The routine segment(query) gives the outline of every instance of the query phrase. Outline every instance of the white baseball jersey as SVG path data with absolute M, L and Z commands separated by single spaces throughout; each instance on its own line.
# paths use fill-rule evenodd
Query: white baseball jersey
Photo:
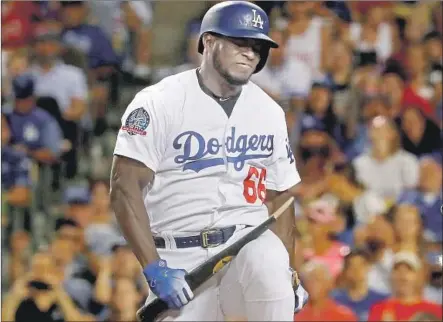
M 269 216 L 265 203 L 266 189 L 284 191 L 301 181 L 295 165 L 295 160 L 288 141 L 284 111 L 257 86 L 251 82 L 244 86 L 229 118 L 221 106 L 201 89 L 195 69 L 164 78 L 161 82 L 138 92 L 122 117 L 122 126 L 118 134 L 114 154 L 138 160 L 155 172 L 155 178 L 152 185 L 144 191 L 144 199 L 153 233 L 167 232 L 198 232 L 206 228 L 218 228 L 233 225 L 258 225 Z

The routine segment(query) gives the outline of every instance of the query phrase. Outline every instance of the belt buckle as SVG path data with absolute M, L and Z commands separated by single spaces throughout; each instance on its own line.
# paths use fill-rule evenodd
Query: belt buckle
M 216 247 L 222 244 L 222 242 L 221 242 L 214 244 L 209 244 L 208 239 L 209 239 L 208 236 L 209 234 L 214 233 L 220 232 L 220 230 L 216 229 L 209 229 L 201 232 L 202 246 L 204 248 L 211 248 Z

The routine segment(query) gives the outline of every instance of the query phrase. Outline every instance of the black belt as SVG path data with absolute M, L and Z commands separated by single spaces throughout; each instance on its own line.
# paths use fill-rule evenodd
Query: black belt
M 236 225 L 224 228 L 218 229 L 211 229 L 202 231 L 199 235 L 183 237 L 174 237 L 175 243 L 177 248 L 183 248 L 196 247 L 209 248 L 218 246 L 226 243 L 229 238 L 233 235 L 236 229 Z M 165 248 L 166 243 L 163 237 L 155 237 L 154 239 L 156 248 Z

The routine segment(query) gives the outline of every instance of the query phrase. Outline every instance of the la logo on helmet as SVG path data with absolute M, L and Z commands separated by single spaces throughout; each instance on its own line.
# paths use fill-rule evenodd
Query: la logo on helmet
M 253 14 L 252 25 L 257 28 L 263 29 L 263 25 L 264 21 L 262 19 L 260 14 L 257 14 L 256 9 L 252 9 Z

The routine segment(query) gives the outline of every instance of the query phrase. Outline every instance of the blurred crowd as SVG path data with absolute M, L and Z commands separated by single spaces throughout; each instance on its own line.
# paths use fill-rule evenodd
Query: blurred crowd
M 289 134 L 301 179 L 295 205 L 297 239 L 293 262 L 310 296 L 309 304 L 294 319 L 301 321 L 440 321 L 442 317 L 442 244 L 443 238 L 442 189 L 442 3 L 437 1 L 370 1 L 350 2 L 328 1 L 259 1 L 259 5 L 269 14 L 272 22 L 270 37 L 281 45 L 272 50 L 265 68 L 251 79 L 280 104 L 285 111 Z M 170 66 L 157 67 L 151 60 L 156 2 L 107 0 L 103 1 L 2 1 L 2 121 L 1 125 L 2 185 L 2 321 L 134 321 L 136 311 L 149 291 L 136 259 L 122 238 L 109 205 L 109 161 L 112 157 L 113 140 L 120 125 L 122 98 L 126 92 L 131 97 L 142 87 L 154 83 L 171 74 L 199 66 L 201 57 L 196 51 L 201 18 L 212 3 L 208 1 L 182 29 L 184 42 L 181 60 Z

